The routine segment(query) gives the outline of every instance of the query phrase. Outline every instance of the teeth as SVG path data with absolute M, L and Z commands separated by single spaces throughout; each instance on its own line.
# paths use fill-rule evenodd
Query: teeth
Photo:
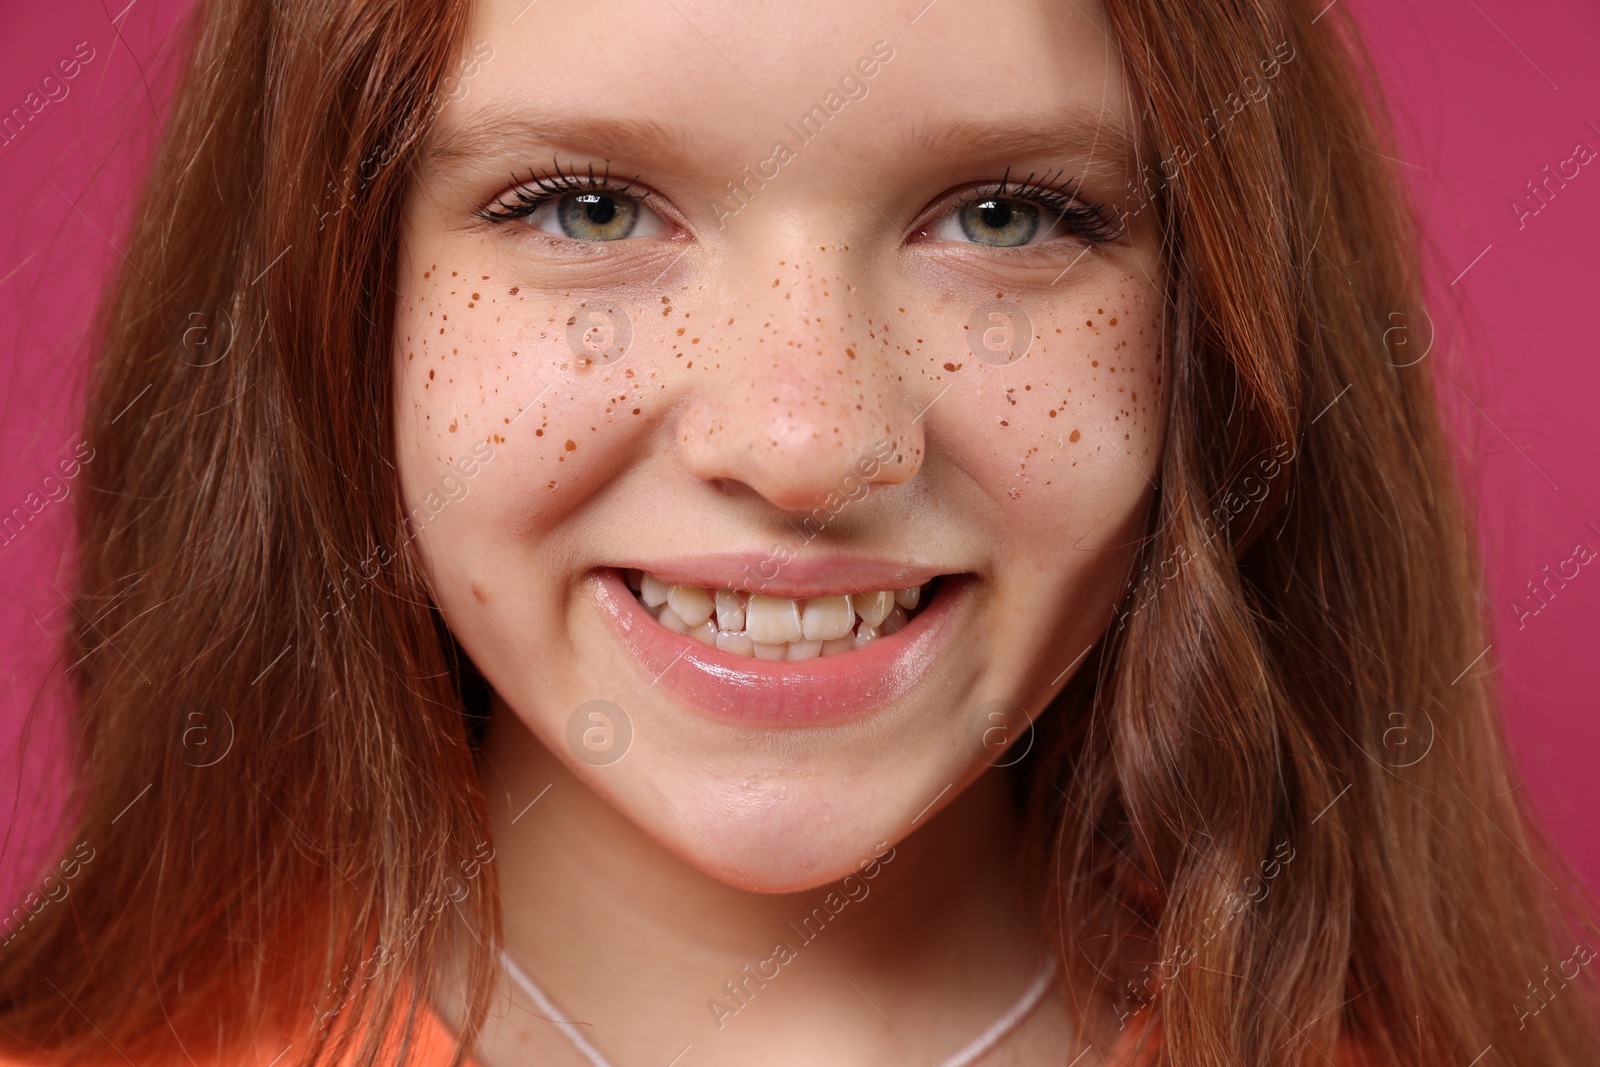
M 889 591 L 877 591 L 855 594 L 852 598 L 853 605 L 863 624 L 870 627 L 878 627 L 894 605 L 894 594 Z
M 780 644 L 802 640 L 803 628 L 798 604 L 792 600 L 753 594 L 747 607 L 747 631 L 752 640 L 760 644 Z
M 856 621 L 850 595 L 810 599 L 805 602 L 802 619 L 803 634 L 806 641 L 822 641 L 840 639 L 851 633 Z
M 731 632 L 739 632 L 745 629 L 745 609 L 744 602 L 737 593 L 731 590 L 717 589 L 714 594 L 717 620 L 717 624 L 720 630 Z
M 667 602 L 671 587 L 655 578 L 646 572 L 642 577 L 640 593 L 641 599 L 646 606 L 654 608 Z
M 797 600 L 733 590 L 671 585 L 645 571 L 625 570 L 622 577 L 651 614 L 666 628 L 736 656 L 772 661 L 797 661 L 844 654 L 905 628 L 924 600 L 925 585 L 898 590 L 875 590 Z
M 746 634 L 719 631 L 716 637 L 716 647 L 724 651 L 740 656 L 751 657 L 755 655 L 754 644 Z
M 671 586 L 668 595 L 668 604 L 676 614 L 692 627 L 698 627 L 710 618 L 713 610 L 713 600 L 706 590 L 697 587 Z

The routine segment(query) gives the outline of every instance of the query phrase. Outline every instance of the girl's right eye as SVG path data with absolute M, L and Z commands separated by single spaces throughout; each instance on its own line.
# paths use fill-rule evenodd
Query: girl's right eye
M 634 238 L 667 237 L 671 232 L 668 223 L 646 205 L 649 193 L 631 193 L 632 182 L 619 186 L 604 175 L 564 173 L 557 167 L 553 176 L 529 175 L 476 214 L 490 224 L 504 224 L 525 220 L 525 224 L 541 233 L 575 242 L 602 243 Z

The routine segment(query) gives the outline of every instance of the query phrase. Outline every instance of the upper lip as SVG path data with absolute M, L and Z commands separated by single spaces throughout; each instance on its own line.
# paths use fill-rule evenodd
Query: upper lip
M 786 560 L 784 551 L 769 553 L 731 553 L 657 559 L 636 559 L 609 564 L 616 570 L 632 569 L 646 572 L 669 584 L 713 589 L 724 588 L 794 599 L 803 599 L 857 592 L 906 589 L 924 584 L 941 575 L 960 573 L 960 569 L 905 561 L 857 556 L 798 556 Z

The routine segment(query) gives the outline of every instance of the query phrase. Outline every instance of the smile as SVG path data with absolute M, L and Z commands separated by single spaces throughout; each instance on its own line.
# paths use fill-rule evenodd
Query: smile
M 967 574 L 912 570 L 866 561 L 834 561 L 806 577 L 786 575 L 787 587 L 758 592 L 739 580 L 737 560 L 711 559 L 596 570 L 590 587 L 615 636 L 640 669 L 646 685 L 671 694 L 693 710 L 723 722 L 748 726 L 819 725 L 843 722 L 879 711 L 925 684 L 945 684 L 944 672 L 934 669 L 967 615 L 974 581 Z

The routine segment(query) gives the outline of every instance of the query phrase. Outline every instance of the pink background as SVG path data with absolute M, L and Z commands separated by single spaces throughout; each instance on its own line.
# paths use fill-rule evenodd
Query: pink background
M 1585 567 L 1519 628 L 1513 602 L 1527 583 L 1568 558 L 1579 541 L 1600 551 L 1600 416 L 1600 353 L 1591 319 L 1600 290 L 1600 159 L 1585 167 L 1520 227 L 1510 203 L 1547 165 L 1557 169 L 1580 141 L 1600 151 L 1600 14 L 1589 0 L 1544 0 L 1534 13 L 1516 0 L 1364 0 L 1357 6 L 1399 114 L 1406 168 L 1426 213 L 1435 281 L 1429 305 L 1440 336 L 1428 358 L 1463 434 L 1464 462 L 1479 473 L 1481 522 L 1497 629 L 1492 648 L 1474 669 L 1499 671 L 1508 699 L 1508 725 L 1531 793 L 1585 879 L 1600 887 L 1600 840 L 1592 819 L 1600 804 L 1600 709 L 1595 694 L 1595 638 L 1600 632 L 1600 566 Z M 118 258 L 148 127 L 163 103 L 145 84 L 170 58 L 170 34 L 190 0 L 53 0 L 48 5 L 5 0 L 0 33 L 0 115 L 9 113 L 84 40 L 95 50 L 61 101 L 48 104 L 15 142 L 0 149 L 0 515 L 19 504 L 78 442 L 74 427 L 83 334 L 99 283 Z M 0 817 L 10 829 L 0 850 L 0 900 L 32 882 L 39 828 L 59 809 L 64 790 L 49 728 L 21 746 L 24 715 L 56 667 L 50 638 L 64 620 L 60 558 L 72 501 L 47 505 L 0 558 Z M 1427 324 L 1413 324 L 1420 353 L 1427 342 Z

